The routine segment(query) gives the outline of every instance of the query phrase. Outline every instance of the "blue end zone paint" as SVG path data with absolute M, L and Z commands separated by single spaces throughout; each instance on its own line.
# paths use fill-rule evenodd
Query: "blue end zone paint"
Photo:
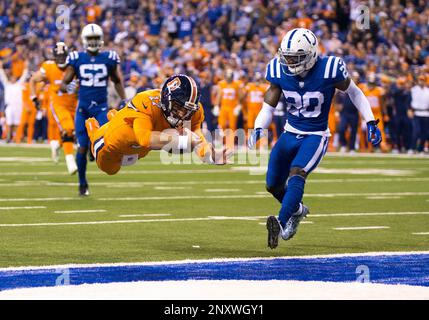
M 119 282 L 142 281 L 189 280 L 288 280 L 313 281 L 354 282 L 358 276 L 356 270 L 359 265 L 366 265 L 369 269 L 370 281 L 374 283 L 415 285 L 420 286 L 429 286 L 429 254 L 406 254 L 402 255 L 365 256 L 348 257 L 273 259 L 265 260 L 210 262 L 201 262 L 160 265 L 99 266 L 101 267 L 77 267 L 68 269 L 71 285 Z M 36 269 L 32 270 L 14 270 L 0 271 L 0 290 L 29 287 L 54 286 L 61 273 L 58 269 Z

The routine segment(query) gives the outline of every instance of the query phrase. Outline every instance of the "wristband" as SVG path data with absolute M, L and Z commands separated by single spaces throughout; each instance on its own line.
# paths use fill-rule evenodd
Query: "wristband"
M 187 148 L 188 142 L 188 136 L 186 136 L 180 135 L 178 139 L 178 148 L 179 150 L 183 150 Z

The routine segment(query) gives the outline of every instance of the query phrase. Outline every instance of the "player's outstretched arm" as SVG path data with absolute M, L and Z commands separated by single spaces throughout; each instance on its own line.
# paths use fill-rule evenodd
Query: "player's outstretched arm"
M 254 130 L 250 136 L 248 142 L 248 147 L 253 150 L 258 140 L 265 135 L 263 130 L 268 128 L 270 126 L 275 108 L 280 98 L 282 91 L 278 85 L 271 83 L 270 86 L 266 92 L 264 98 L 264 102 L 262 107 L 255 121 L 254 126 Z
M 73 67 L 69 65 L 68 67 L 67 65 L 65 72 L 59 91 L 66 93 L 67 91 L 67 85 L 72 81 L 75 76 L 75 71 Z
M 375 119 L 368 100 L 360 88 L 356 85 L 352 79 L 348 77 L 347 79 L 336 84 L 336 88 L 347 93 L 353 103 L 358 110 L 361 114 L 367 125 L 368 142 L 371 142 L 374 147 L 380 144 L 382 140 L 381 132 L 377 126 L 379 119 Z
M 39 70 L 38 71 L 34 73 L 30 79 L 29 83 L 30 93 L 30 97 L 34 104 L 37 110 L 39 110 L 41 105 L 40 102 L 37 97 L 36 92 L 36 84 L 40 82 L 46 82 L 47 80 L 46 76 Z

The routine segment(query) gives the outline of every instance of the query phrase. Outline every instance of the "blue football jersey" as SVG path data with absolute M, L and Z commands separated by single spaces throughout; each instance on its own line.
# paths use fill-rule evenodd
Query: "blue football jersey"
M 70 53 L 67 58 L 66 63 L 74 68 L 76 74 L 79 82 L 79 89 L 78 93 L 79 105 L 83 107 L 90 106 L 107 104 L 107 96 L 108 78 L 114 68 L 120 63 L 120 59 L 118 55 L 114 50 L 100 52 L 96 55 L 91 55 L 86 52 L 80 52 L 74 51 Z
M 324 57 L 319 57 L 315 64 L 305 77 L 294 76 L 288 75 L 281 70 L 287 66 L 281 66 L 277 57 L 271 60 L 267 66 L 266 73 L 266 78 L 269 82 L 277 85 L 282 89 L 286 102 L 288 117 L 286 128 L 287 131 L 291 131 L 307 133 L 323 133 L 328 132 L 328 117 L 331 104 L 335 91 L 335 84 L 348 78 L 348 74 L 345 63 L 341 58 L 333 56 L 328 56 Z

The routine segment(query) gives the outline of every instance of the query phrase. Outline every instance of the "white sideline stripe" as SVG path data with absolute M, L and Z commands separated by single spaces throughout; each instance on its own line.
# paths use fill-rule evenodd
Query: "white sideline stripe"
M 167 216 L 171 216 L 171 214 L 130 214 L 128 215 L 119 215 L 119 217 L 154 217 Z
M 411 233 L 414 235 L 429 235 L 429 232 L 417 232 L 415 233 Z
M 20 207 L 0 207 L 0 210 L 19 210 L 24 209 L 22 210 L 31 209 L 44 209 L 47 207 L 45 206 L 24 206 Z
M 429 254 L 429 251 L 381 251 L 377 252 L 371 251 L 369 252 L 348 253 L 336 254 L 314 255 L 277 256 L 265 257 L 239 258 L 240 257 L 232 258 L 223 258 L 221 257 L 209 259 L 190 259 L 182 260 L 160 261 L 149 262 L 109 263 L 79 264 L 48 265 L 11 267 L 0 268 L 0 272 L 4 271 L 35 270 L 57 269 L 78 268 L 111 267 L 110 266 L 118 267 L 123 266 L 142 266 L 165 265 L 179 264 L 202 263 L 243 262 L 263 260 L 268 261 L 278 259 L 324 259 L 331 258 L 354 257 L 372 256 L 370 257 L 384 256 L 417 255 L 425 255 Z
M 241 191 L 241 189 L 205 189 L 205 192 L 237 192 Z
M 54 211 L 54 213 L 93 213 L 106 212 L 106 210 L 102 209 L 97 209 L 95 210 L 76 210 L 60 211 Z
M 388 229 L 391 227 L 385 226 L 368 226 L 364 227 L 345 227 L 331 228 L 334 230 L 341 230 L 339 231 L 346 230 L 367 230 L 384 229 Z
M 268 216 L 209 216 L 204 218 L 200 217 L 192 218 L 159 219 L 131 220 L 118 220 L 96 221 L 68 222 L 39 223 L 21 224 L 0 224 L 0 227 L 15 227 L 38 226 L 52 226 L 75 225 L 86 225 L 109 224 L 131 223 L 150 222 L 169 222 L 192 221 L 205 221 L 228 220 L 236 220 L 255 221 L 261 219 L 266 219 Z M 383 213 L 348 213 L 326 214 L 312 214 L 311 217 L 326 217 L 349 216 L 371 216 L 394 215 L 428 215 L 429 212 L 385 212 Z
M 164 196 L 130 197 L 108 198 L 94 198 L 94 200 L 101 201 L 133 201 L 168 200 L 178 200 L 201 199 L 244 199 L 271 198 L 272 196 L 267 193 L 261 194 L 242 195 L 218 195 L 186 196 L 187 195 L 179 196 Z M 399 192 L 397 193 L 333 193 L 311 194 L 305 194 L 306 198 L 314 197 L 319 198 L 346 197 L 356 197 L 379 196 L 425 196 L 429 195 L 429 192 Z M 77 197 L 58 197 L 56 198 L 6 198 L 0 199 L 0 202 L 10 202 L 35 201 L 33 202 L 42 201 L 60 201 L 77 200 Z

